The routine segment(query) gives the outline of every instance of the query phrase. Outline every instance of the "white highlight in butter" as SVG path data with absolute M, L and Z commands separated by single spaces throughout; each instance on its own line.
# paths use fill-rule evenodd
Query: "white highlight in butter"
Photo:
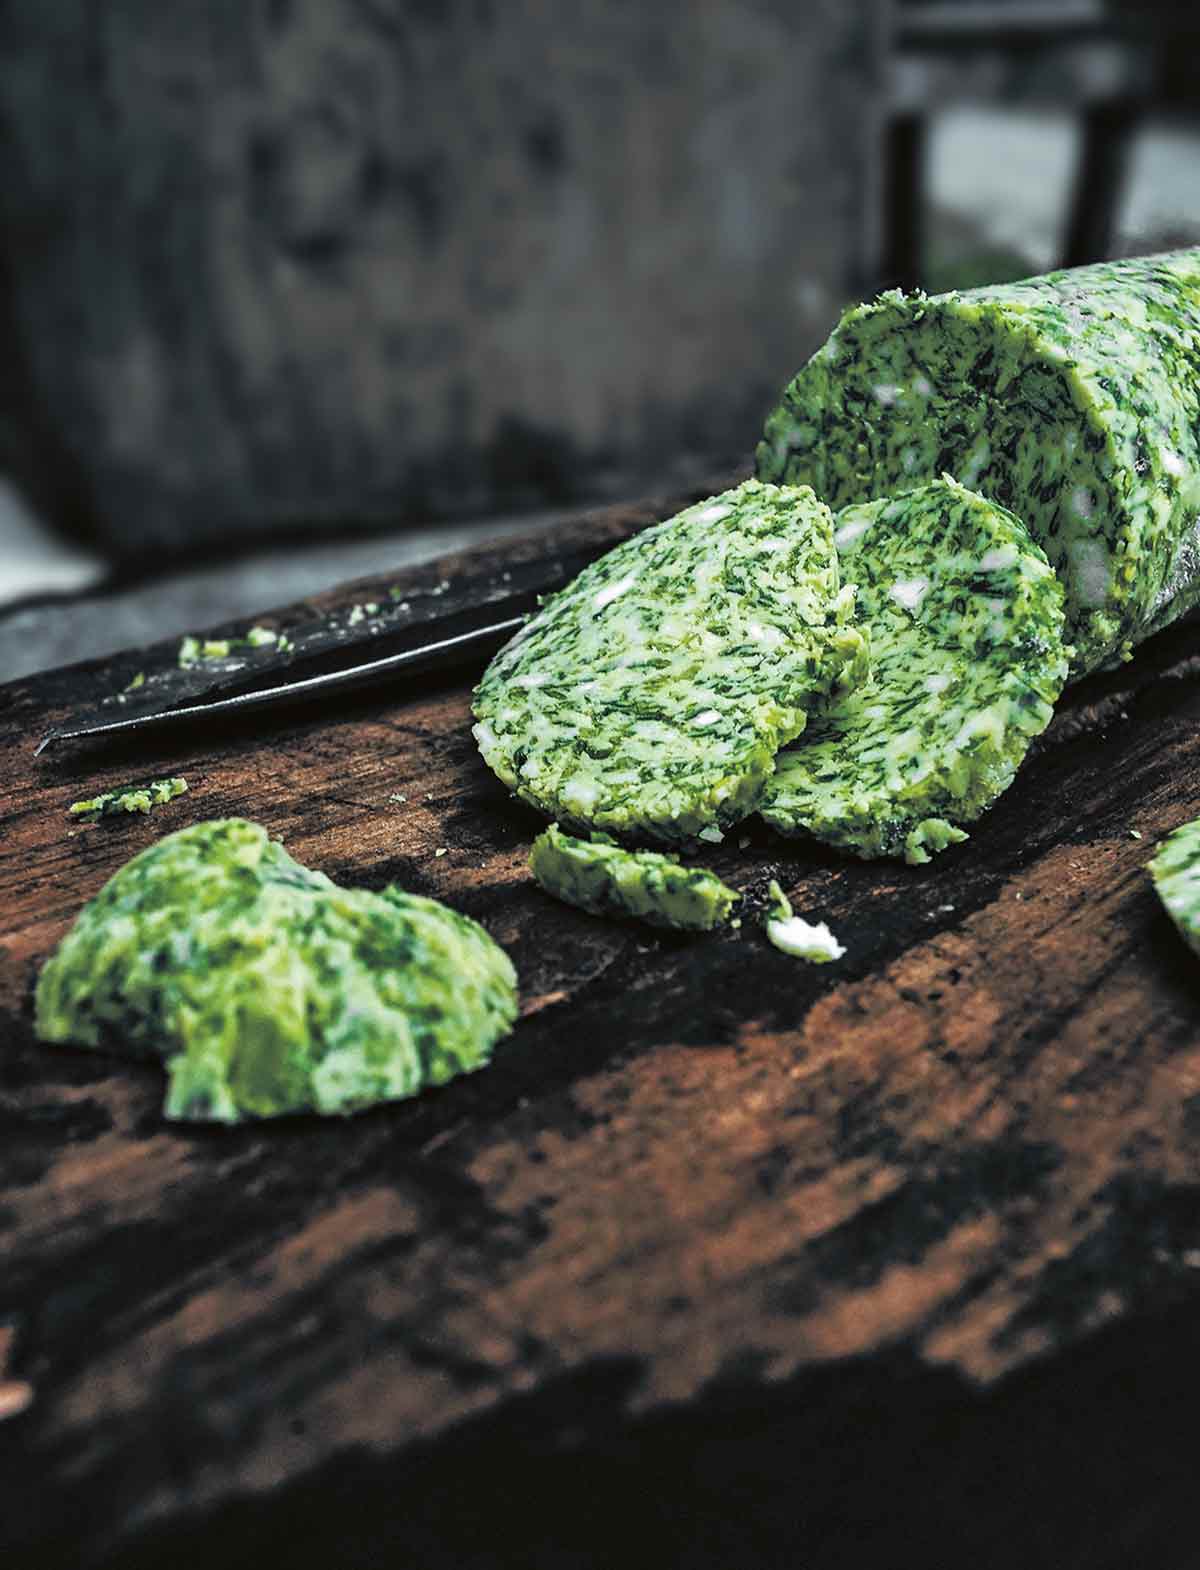
M 975 486 L 981 474 L 991 461 L 990 443 L 986 437 L 980 437 L 963 463 L 958 477 L 963 485 L 969 488 Z
M 747 627 L 747 634 L 754 642 L 762 644 L 768 648 L 778 648 L 784 641 L 783 635 L 778 628 L 766 626 L 753 620 Z
M 991 549 L 978 562 L 979 571 L 990 572 L 1007 570 L 1016 565 L 1019 555 L 1016 545 L 1011 542 Z
M 562 787 L 562 799 L 569 809 L 584 818 L 594 807 L 599 795 L 598 787 L 594 782 L 579 777 L 568 780 Z
M 870 518 L 854 518 L 840 527 L 836 532 L 834 537 L 836 547 L 840 550 L 846 548 L 860 539 L 870 526 Z
M 629 590 L 635 584 L 636 576 L 631 574 L 613 583 L 607 585 L 594 596 L 593 604 L 596 609 L 601 609 L 614 601 Z
M 1101 607 L 1107 599 L 1110 583 L 1110 562 L 1108 548 L 1102 540 L 1092 537 L 1074 540 L 1067 546 L 1077 599 L 1087 608 Z
M 900 580 L 893 584 L 888 591 L 891 598 L 911 613 L 915 614 L 929 589 L 929 581 L 923 577 L 910 580 Z
M 729 516 L 731 510 L 727 505 L 715 504 L 695 515 L 697 522 L 704 523 L 714 523 Z

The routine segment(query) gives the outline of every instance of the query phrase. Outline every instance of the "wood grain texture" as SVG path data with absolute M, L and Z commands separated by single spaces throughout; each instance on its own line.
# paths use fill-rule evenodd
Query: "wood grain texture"
M 128 755 L 33 761 L 32 740 L 77 705 L 174 656 L 174 648 L 54 673 L 5 690 L 0 718 L 0 1104 L 3 1108 L 0 1321 L 12 1330 L 7 1378 L 32 1385 L 33 1404 L 0 1425 L 0 1535 L 23 1564 L 297 1563 L 606 1566 L 629 1554 L 635 1500 L 642 1553 L 686 1565 L 922 1563 L 1047 1566 L 1189 1565 L 1190 1468 L 1171 1423 L 1200 1435 L 1200 974 L 1157 903 L 1144 869 L 1157 837 L 1200 810 L 1200 665 L 1192 624 L 1170 630 L 1121 671 L 1073 691 L 1022 775 L 965 846 L 922 868 L 852 862 L 745 827 L 709 859 L 754 904 L 776 876 L 800 913 L 827 919 L 849 950 L 842 963 L 812 968 L 773 951 L 755 926 L 694 940 L 599 920 L 554 903 L 533 886 L 524 861 L 538 822 L 483 769 L 468 734 L 468 680 L 414 683 L 402 693 Z M 392 879 L 477 917 L 512 954 L 522 981 L 522 1021 L 489 1070 L 432 1094 L 345 1120 L 220 1130 L 164 1124 L 154 1068 L 33 1042 L 29 1008 L 36 971 L 84 901 L 130 855 L 173 827 L 224 813 L 257 818 L 306 864 L 372 888 Z M 436 563 L 400 578 L 411 601 L 446 617 L 548 548 L 543 537 Z M 64 810 L 78 795 L 167 768 L 190 779 L 190 794 L 148 817 L 79 827 Z M 634 508 L 574 525 L 551 542 L 567 556 L 610 546 L 654 515 Z M 357 584 L 280 619 L 361 601 Z

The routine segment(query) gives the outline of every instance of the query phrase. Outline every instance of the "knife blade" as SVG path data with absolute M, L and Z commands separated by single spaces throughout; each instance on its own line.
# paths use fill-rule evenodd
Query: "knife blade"
M 117 718 L 102 718 L 55 728 L 42 737 L 35 748 L 35 756 L 56 745 L 160 731 L 216 718 L 301 703 L 333 693 L 367 689 L 400 672 L 415 673 L 453 666 L 461 660 L 498 648 L 527 621 L 524 613 L 472 627 L 460 633 L 415 645 L 391 654 L 309 676 L 293 675 L 279 682 L 277 670 L 215 684 L 210 694 L 197 701 L 184 700 L 167 706 Z
M 448 668 L 495 651 L 526 622 L 546 597 L 574 579 L 590 563 L 625 536 L 556 540 L 551 551 L 522 561 L 510 559 L 504 569 L 470 586 L 457 609 L 440 610 L 451 587 L 450 580 L 388 592 L 390 601 L 361 628 L 337 610 L 286 628 L 291 651 L 285 660 L 275 648 L 239 649 L 237 665 L 158 666 L 136 692 L 112 693 L 41 737 L 34 750 L 36 756 L 53 748 L 141 736 L 189 724 L 271 710 L 385 682 L 392 675 Z M 628 519 L 636 531 L 664 515 L 664 506 L 654 501 Z M 255 661 L 262 656 L 263 668 L 246 670 L 245 660 Z M 384 648 L 394 651 L 362 659 L 356 656 Z M 187 690 L 170 693 L 180 677 Z

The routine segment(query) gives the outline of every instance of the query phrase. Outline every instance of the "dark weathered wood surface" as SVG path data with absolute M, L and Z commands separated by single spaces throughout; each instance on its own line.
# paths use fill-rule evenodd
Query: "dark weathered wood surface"
M 308 1564 L 605 1565 L 640 1562 L 629 1538 L 637 1507 L 642 1554 L 689 1565 L 1194 1565 L 1189 1528 L 1200 1387 L 1200 972 L 1161 912 L 1143 869 L 1158 835 L 1200 810 L 1200 633 L 1186 627 L 1164 636 L 1120 672 L 1072 695 L 1017 783 L 965 846 L 923 869 L 848 862 L 747 829 L 712 854 L 721 875 L 754 892 L 776 875 L 800 911 L 828 918 L 849 949 L 842 963 L 812 968 L 770 949 L 755 926 L 701 940 L 659 936 L 569 911 L 533 887 L 524 860 L 536 823 L 484 770 L 469 738 L 465 678 L 136 755 L 34 762 L 32 741 L 67 709 L 120 686 L 174 649 L 51 674 L 4 691 L 0 760 L 1 1324 L 10 1326 L 8 1379 L 33 1387 L 29 1408 L 0 1422 L 0 1540 L 14 1565 Z M 84 901 L 134 851 L 186 822 L 234 812 L 261 820 L 304 862 L 370 887 L 393 879 L 477 916 L 511 952 L 522 977 L 523 1019 L 489 1070 L 436 1093 L 348 1120 L 225 1130 L 166 1125 L 154 1068 L 33 1043 L 29 1003 L 36 970 Z M 447 615 L 548 547 L 544 536 L 404 574 L 410 603 Z M 79 826 L 64 811 L 81 792 L 168 767 L 189 777 L 192 793 L 148 818 Z M 648 518 L 637 511 L 603 515 L 554 538 L 560 552 L 602 548 Z M 360 585 L 326 597 L 324 608 L 365 598 Z

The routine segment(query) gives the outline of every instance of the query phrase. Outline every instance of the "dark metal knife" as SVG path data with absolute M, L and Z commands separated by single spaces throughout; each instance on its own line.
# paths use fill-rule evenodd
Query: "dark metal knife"
M 161 662 L 138 687 L 111 694 L 42 737 L 34 752 L 74 743 L 131 740 L 181 727 L 283 708 L 384 684 L 394 676 L 442 670 L 483 661 L 521 628 L 546 595 L 568 583 L 615 541 L 588 539 L 561 543 L 528 560 L 510 560 L 503 571 L 461 587 L 462 602 L 445 579 L 432 588 L 414 585 L 397 604 L 397 594 L 365 618 L 345 615 L 346 607 L 287 626 L 289 651 L 285 657 L 277 646 L 248 647 L 234 637 L 237 650 L 227 661 L 205 661 L 178 668 Z M 645 523 L 662 514 L 660 509 L 647 507 Z
M 392 654 L 308 676 L 291 673 L 281 682 L 278 667 L 249 677 L 233 677 L 215 685 L 210 694 L 197 701 L 185 701 L 118 718 L 95 718 L 51 730 L 38 742 L 35 755 L 58 743 L 111 738 L 132 733 L 155 732 L 222 716 L 234 716 L 265 708 L 278 708 L 334 693 L 369 688 L 400 672 L 414 673 L 452 666 L 465 658 L 497 649 L 522 626 L 527 617 L 519 615 L 477 626 L 454 635 L 422 643 Z

